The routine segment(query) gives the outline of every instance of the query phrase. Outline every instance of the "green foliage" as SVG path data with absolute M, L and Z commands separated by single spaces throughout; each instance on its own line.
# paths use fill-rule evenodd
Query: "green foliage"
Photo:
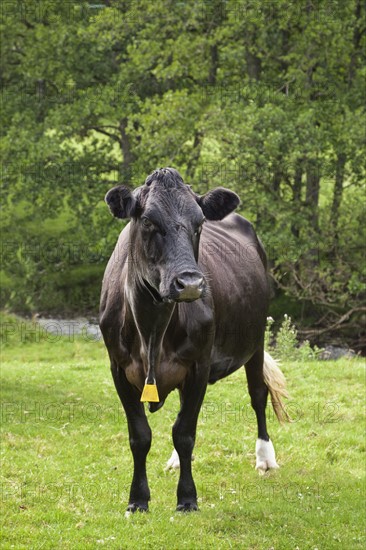
M 298 336 L 298 332 L 295 326 L 292 322 L 291 317 L 285 314 L 280 327 L 274 336 L 273 331 L 274 320 L 271 316 L 267 320 L 265 335 L 265 350 L 274 354 L 276 358 L 283 362 L 290 361 L 298 361 L 303 362 L 316 360 L 321 350 L 316 346 L 311 346 L 309 341 L 306 340 L 300 343 Z
M 309 341 L 308 340 L 304 340 L 300 345 L 298 351 L 298 360 L 306 362 L 306 361 L 313 360 L 317 360 L 319 355 L 321 351 L 316 345 L 312 346 L 311 346 Z
M 291 318 L 285 315 L 281 326 L 277 334 L 276 341 L 276 350 L 280 359 L 283 360 L 295 360 L 297 355 L 296 351 L 298 343 L 297 338 L 297 331 L 292 323 Z
M 282 368 L 286 376 L 291 397 L 288 407 L 294 422 L 281 427 L 268 406 L 268 422 L 280 469 L 259 477 L 255 469 L 256 419 L 251 407 L 243 370 L 208 388 L 199 418 L 193 470 L 198 493 L 200 513 L 175 514 L 178 473 L 163 471 L 172 450 L 171 429 L 179 409 L 179 395 L 173 391 L 160 411 L 147 417 L 154 435 L 147 463 L 152 498 L 149 513 L 124 518 L 132 474 L 132 460 L 129 448 L 128 429 L 107 364 L 107 355 L 102 342 L 88 342 L 82 339 L 43 340 L 23 343 L 19 332 L 2 354 L 2 420 L 1 427 L 2 515 L 2 544 L 3 548 L 86 549 L 105 548 L 116 550 L 134 547 L 149 548 L 252 548 L 258 550 L 273 548 L 363 549 L 365 519 L 363 503 L 364 455 L 364 363 L 358 359 L 308 363 L 284 362 Z
M 80 287 L 73 270 L 80 267 L 86 276 L 90 262 L 81 257 L 77 262 L 64 257 L 54 264 L 24 251 L 28 242 L 47 248 L 53 239 L 103 253 L 95 263 L 105 265 L 120 228 L 110 217 L 102 201 L 107 189 L 119 181 L 137 187 L 154 168 L 173 164 L 200 194 L 218 184 L 237 190 L 242 199 L 241 213 L 253 221 L 268 251 L 278 299 L 285 295 L 288 305 L 297 302 L 305 314 L 295 317 L 300 330 L 317 318 L 322 320 L 317 329 L 333 327 L 331 332 L 362 348 L 364 333 L 360 327 L 361 304 L 365 297 L 363 184 L 365 180 L 364 101 L 365 54 L 364 7 L 360 0 L 305 2 L 217 2 L 115 1 L 96 4 L 28 1 L 26 9 L 16 2 L 5 3 L 2 22 L 3 131 L 0 142 L 3 159 L 2 198 L 8 209 L 0 222 L 6 250 L 14 242 L 12 257 L 4 256 L 2 303 L 15 310 L 32 312 L 47 309 L 46 295 L 50 295 L 49 308 L 56 312 L 63 301 L 65 311 L 95 310 L 101 270 L 93 269 L 87 293 L 60 286 L 56 274 L 65 274 L 70 286 Z

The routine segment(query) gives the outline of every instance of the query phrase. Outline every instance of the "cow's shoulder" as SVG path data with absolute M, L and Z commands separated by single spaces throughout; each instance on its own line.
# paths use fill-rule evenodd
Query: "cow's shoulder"
M 251 222 L 242 216 L 236 213 L 232 213 L 225 218 L 220 222 L 224 228 L 226 228 L 228 232 L 237 232 L 249 238 L 251 237 L 255 237 L 256 235 L 253 225 Z
M 265 268 L 267 268 L 267 258 L 265 250 L 263 245 L 254 228 L 253 224 L 241 215 L 235 213 L 230 216 L 233 219 L 230 222 L 243 239 L 253 243 L 258 253 Z
M 219 222 L 207 222 L 204 224 L 203 241 L 201 249 L 212 254 L 216 251 L 219 256 L 222 251 L 231 250 L 243 250 L 248 251 L 242 255 L 244 258 L 248 256 L 253 259 L 253 249 L 256 251 L 265 270 L 267 266 L 266 254 L 262 244 L 256 233 L 252 223 L 239 214 L 234 213 L 229 215 Z M 232 255 L 233 260 L 236 255 Z
M 217 240 L 220 241 L 223 239 L 227 242 L 237 242 L 241 243 L 248 242 L 257 242 L 257 237 L 253 225 L 245 218 L 238 214 L 234 213 L 227 216 L 222 220 L 217 222 L 206 222 L 204 225 L 203 239 L 207 241 L 213 241 Z

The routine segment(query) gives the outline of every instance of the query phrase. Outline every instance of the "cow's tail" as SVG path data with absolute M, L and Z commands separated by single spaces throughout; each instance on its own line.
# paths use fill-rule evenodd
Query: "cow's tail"
M 264 381 L 268 388 L 270 393 L 272 405 L 275 413 L 280 422 L 291 421 L 290 417 L 286 410 L 283 399 L 289 397 L 286 388 L 286 381 L 284 376 L 278 365 L 277 361 L 270 356 L 267 352 L 264 352 L 264 358 L 263 373 Z

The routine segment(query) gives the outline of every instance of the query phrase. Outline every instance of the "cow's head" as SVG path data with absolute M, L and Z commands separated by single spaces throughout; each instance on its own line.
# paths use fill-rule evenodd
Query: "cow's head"
M 166 168 L 155 171 L 146 179 L 145 184 L 132 192 L 126 186 L 116 186 L 108 192 L 105 199 L 113 215 L 121 219 L 131 218 L 130 242 L 135 274 L 148 288 L 155 298 L 165 301 L 189 302 L 204 296 L 206 285 L 205 276 L 197 265 L 200 235 L 205 220 L 221 220 L 235 209 L 240 201 L 238 196 L 233 192 L 224 188 L 217 188 L 201 196 L 196 195 L 184 181 L 175 169 Z

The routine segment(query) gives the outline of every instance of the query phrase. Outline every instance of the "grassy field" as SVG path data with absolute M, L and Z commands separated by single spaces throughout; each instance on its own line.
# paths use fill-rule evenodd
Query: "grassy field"
M 241 371 L 209 388 L 200 414 L 193 470 L 199 496 L 200 512 L 182 515 L 175 512 L 177 472 L 164 472 L 164 466 L 172 451 L 171 430 L 178 408 L 177 392 L 170 396 L 162 410 L 148 417 L 153 433 L 153 444 L 148 459 L 148 473 L 152 497 L 149 513 L 124 517 L 132 471 L 126 424 L 109 372 L 107 357 L 102 343 L 89 337 L 45 338 L 39 333 L 18 325 L 5 332 L 1 369 L 2 403 L 1 485 L 2 489 L 2 549 L 79 549 L 92 548 L 125 549 L 236 548 L 266 550 L 363 549 L 365 472 L 364 363 L 361 359 L 283 364 L 291 395 L 288 407 L 295 422 L 280 427 L 270 409 L 269 428 L 281 469 L 260 478 L 254 469 L 255 457 L 256 425 L 246 388 L 245 373 Z

